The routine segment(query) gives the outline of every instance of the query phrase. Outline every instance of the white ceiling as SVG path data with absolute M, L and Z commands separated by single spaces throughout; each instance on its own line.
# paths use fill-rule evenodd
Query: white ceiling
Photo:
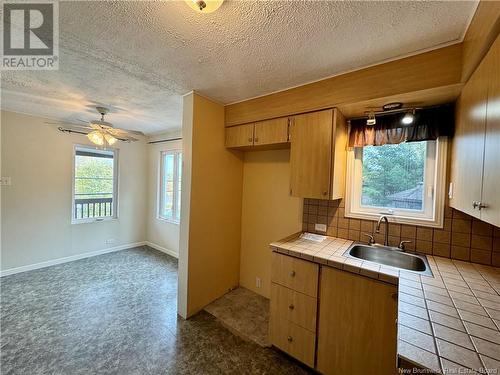
M 365 1 L 227 1 L 213 14 L 199 14 L 190 9 L 183 1 L 153 2 L 60 2 L 60 67 L 58 71 L 2 72 L 2 109 L 69 121 L 94 118 L 92 103 L 108 105 L 114 110 L 107 119 L 119 127 L 141 130 L 148 134 L 180 128 L 182 112 L 182 95 L 194 89 L 223 103 L 230 103 L 276 91 L 390 59 L 461 40 L 477 5 L 476 1 L 431 1 L 399 2 Z

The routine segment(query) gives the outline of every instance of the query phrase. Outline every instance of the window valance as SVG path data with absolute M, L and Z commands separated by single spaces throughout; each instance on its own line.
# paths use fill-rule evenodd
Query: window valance
M 452 136 L 454 128 L 454 104 L 446 105 L 415 110 L 415 117 L 413 123 L 406 126 L 401 122 L 406 113 L 384 114 L 376 115 L 376 125 L 366 125 L 366 118 L 350 120 L 349 147 L 377 146 L 387 144 L 396 144 L 404 142 L 410 142 L 430 140 L 434 140 L 441 136 Z

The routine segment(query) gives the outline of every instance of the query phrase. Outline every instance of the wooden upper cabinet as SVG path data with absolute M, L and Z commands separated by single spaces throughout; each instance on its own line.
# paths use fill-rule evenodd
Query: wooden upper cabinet
M 263 121 L 255 123 L 255 127 L 254 146 L 265 145 L 287 143 L 289 140 L 288 132 L 289 122 L 289 118 L 287 117 Z
M 389 375 L 397 373 L 397 286 L 329 267 L 322 267 L 320 279 L 320 304 L 316 369 L 321 373 L 327 375 L 345 374 L 356 375 Z
M 500 170 L 498 166 L 500 158 L 500 118 L 498 110 L 498 104 L 500 100 L 500 71 L 499 67 L 500 55 L 500 37 L 498 37 L 490 50 L 464 87 L 458 102 L 455 134 L 453 142 L 451 165 L 451 181 L 453 185 L 453 189 L 450 206 L 493 225 L 500 226 L 500 195 L 498 191 L 500 184 Z
M 500 141 L 500 36 L 495 42 L 485 60 L 485 69 L 488 82 L 488 97 L 485 138 L 484 155 L 483 187 L 481 201 L 486 207 L 479 212 L 481 212 L 480 219 L 496 226 L 500 226 Z
M 347 136 L 345 120 L 338 110 L 330 109 L 291 117 L 290 128 L 291 151 L 290 162 L 291 173 L 290 192 L 292 196 L 321 199 L 338 199 L 343 197 L 345 175 L 346 147 Z
M 287 147 L 289 140 L 289 134 L 288 130 L 289 126 L 289 117 L 284 117 L 248 124 L 235 126 L 226 128 L 226 140 L 225 145 L 229 148 L 243 148 L 248 149 L 253 146 L 267 146 L 258 149 L 269 148 L 280 148 Z
M 483 64 L 470 79 L 464 87 L 457 104 L 457 111 L 455 133 L 453 141 L 452 156 L 451 178 L 453 193 L 450 202 L 451 207 L 458 209 L 472 216 L 479 218 L 480 212 L 473 206 L 473 202 L 481 200 L 483 154 L 484 150 L 484 139 L 486 119 L 487 93 L 486 86 L 487 86 L 486 77 L 482 72 Z
M 254 133 L 254 123 L 230 127 L 225 129 L 225 146 L 229 148 L 234 147 L 245 147 L 253 145 Z

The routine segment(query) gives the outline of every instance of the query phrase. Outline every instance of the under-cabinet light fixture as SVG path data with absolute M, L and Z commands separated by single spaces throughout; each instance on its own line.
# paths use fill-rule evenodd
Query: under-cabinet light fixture
M 415 110 L 413 109 L 414 110 L 409 110 L 403 117 L 401 121 L 403 125 L 409 125 L 413 123 L 415 119 Z
M 366 124 L 370 126 L 372 126 L 376 124 L 376 120 L 375 115 L 373 111 L 370 111 Z

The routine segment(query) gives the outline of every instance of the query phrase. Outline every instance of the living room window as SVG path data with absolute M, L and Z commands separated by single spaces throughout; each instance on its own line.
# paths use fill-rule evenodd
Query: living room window
M 176 223 L 180 223 L 181 193 L 182 167 L 182 152 L 175 150 L 177 151 L 165 151 L 161 152 L 160 157 L 159 199 L 158 218 Z
M 117 150 L 102 150 L 84 146 L 75 146 L 74 151 L 73 197 L 72 208 L 72 223 L 91 222 L 117 218 Z

